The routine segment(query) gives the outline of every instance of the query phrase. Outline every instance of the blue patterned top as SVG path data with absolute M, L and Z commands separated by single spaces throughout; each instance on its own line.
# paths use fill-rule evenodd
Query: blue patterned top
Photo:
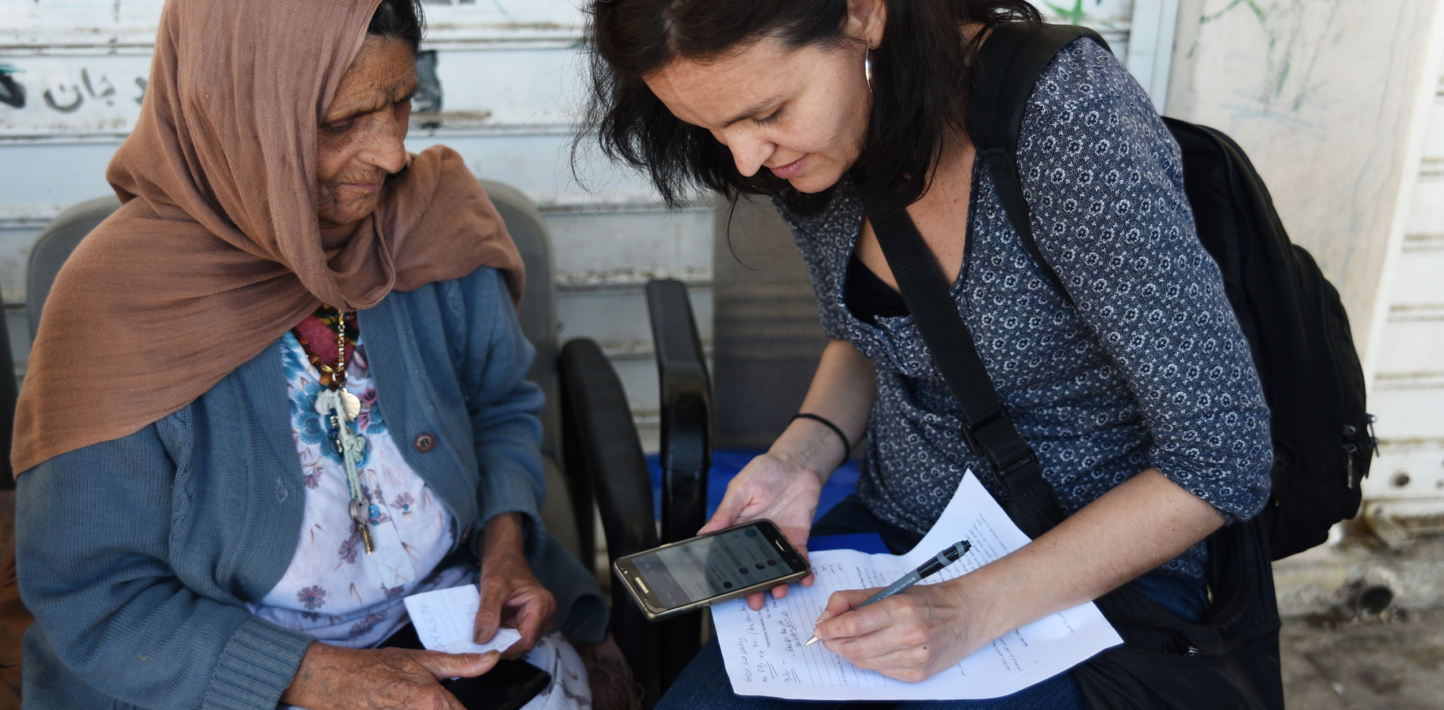
M 1033 448 L 1066 514 L 1070 514 L 1149 466 L 1211 504 L 1230 522 L 1252 517 L 1266 502 L 1272 456 L 1268 411 L 1244 336 L 1227 301 L 1218 267 L 1199 243 L 1183 186 L 1180 151 L 1142 90 L 1109 52 L 1082 38 L 1065 48 L 1041 75 L 1026 110 L 1017 159 L 1037 244 L 1077 306 L 1062 297 L 1023 247 L 985 170 L 975 166 L 963 266 L 950 291 L 1016 429 Z M 830 337 L 849 340 L 876 365 L 878 394 L 870 419 L 866 460 L 857 491 L 869 510 L 886 522 L 920 533 L 932 527 L 967 469 L 971 469 L 996 496 L 1002 492 L 985 459 L 971 454 L 960 440 L 960 411 L 909 316 L 879 317 L 876 326 L 857 319 L 843 303 L 844 278 L 863 218 L 863 206 L 844 181 L 827 211 L 807 218 L 781 210 L 811 271 L 824 329 Z M 1162 568 L 1192 580 L 1204 578 L 1206 553 L 1202 542 Z

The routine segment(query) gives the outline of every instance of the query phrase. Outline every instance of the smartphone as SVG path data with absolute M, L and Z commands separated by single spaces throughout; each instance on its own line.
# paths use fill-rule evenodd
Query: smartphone
M 810 573 L 810 567 L 804 556 L 788 541 L 775 524 L 768 520 L 760 520 L 619 558 L 613 564 L 614 572 L 649 620 L 658 621 L 723 601 L 802 579 Z
M 552 679 L 550 674 L 522 660 L 501 660 L 489 671 L 481 676 L 452 679 L 441 683 L 468 710 L 518 710 L 550 684 Z

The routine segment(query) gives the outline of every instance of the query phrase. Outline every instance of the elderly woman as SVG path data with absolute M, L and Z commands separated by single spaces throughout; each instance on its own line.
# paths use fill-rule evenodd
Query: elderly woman
M 1066 519 L 1015 553 L 948 582 L 922 586 L 855 610 L 874 590 L 835 592 L 814 631 L 825 646 L 857 666 L 914 682 L 940 673 L 1007 632 L 1129 584 L 1128 597 L 1186 622 L 1198 622 L 1207 610 L 1208 536 L 1220 526 L 1254 517 L 1269 496 L 1270 418 L 1247 345 L 1224 293 L 1220 272 L 1199 242 L 1183 186 L 1180 151 L 1139 86 L 1106 50 L 1084 37 L 1057 54 L 1031 87 L 1015 160 L 1038 249 L 1060 278 L 1057 287 L 1023 244 L 969 138 L 964 118 L 981 48 L 1000 20 L 1039 21 L 1035 8 L 1020 0 L 598 0 L 594 3 L 594 121 L 605 150 L 649 172 L 661 194 L 674 197 L 690 187 L 772 196 L 810 269 L 824 328 L 830 338 L 797 419 L 733 480 L 705 532 L 759 518 L 771 518 L 800 546 L 813 534 L 877 531 L 895 552 L 910 548 L 935 524 L 968 469 L 1000 500 L 1008 501 L 1005 484 L 985 458 L 962 442 L 963 415 L 902 297 L 864 205 L 907 209 L 1012 423 L 1033 451 Z M 782 708 L 789 702 L 731 693 L 716 643 L 703 651 L 662 700 L 659 708 Z M 1086 689 L 1072 672 L 990 702 L 935 702 L 928 707 L 1082 707 Z M 868 449 L 856 492 L 812 526 L 822 484 L 865 432 Z M 1173 657 L 1157 662 L 1203 669 L 1214 661 Z
M 24 642 L 25 707 L 272 708 L 285 702 L 313 710 L 408 707 L 462 708 L 437 679 L 485 674 L 498 656 L 376 647 L 407 627 L 404 596 L 479 583 L 475 639 L 487 642 L 505 625 L 522 636 L 504 655 L 547 650 L 559 665 L 551 708 L 585 703 L 588 682 L 564 636 L 592 645 L 604 642 L 607 610 L 592 576 L 541 528 L 540 390 L 523 379 L 533 354 L 513 313 L 524 287 L 521 261 L 495 209 L 456 153 L 441 147 L 412 156 L 404 150 L 421 28 L 416 0 L 339 0 L 319 6 L 285 0 L 170 0 L 163 11 L 149 88 L 136 129 L 114 158 L 107 176 L 124 205 L 81 244 L 56 280 L 19 405 L 14 462 L 19 475 L 18 572 L 23 599 L 37 617 Z

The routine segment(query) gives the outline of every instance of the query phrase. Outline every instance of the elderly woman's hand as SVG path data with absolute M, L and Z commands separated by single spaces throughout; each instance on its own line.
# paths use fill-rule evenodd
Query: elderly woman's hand
M 350 649 L 317 642 L 310 646 L 292 683 L 281 697 L 282 702 L 314 710 L 361 710 L 401 708 L 420 710 L 465 710 L 464 706 L 440 685 L 439 681 L 454 677 L 474 677 L 488 672 L 500 658 L 496 651 L 481 654 L 449 654 L 437 652 L 391 648 L 373 649 Z
M 532 649 L 540 637 L 552 629 L 556 608 L 555 597 L 537 580 L 524 556 L 524 531 L 520 514 L 511 513 L 496 516 L 485 525 L 482 538 L 481 571 L 479 583 L 480 603 L 475 621 L 474 640 L 478 643 L 490 642 L 499 627 L 516 628 L 522 638 L 504 651 L 503 658 L 515 658 Z

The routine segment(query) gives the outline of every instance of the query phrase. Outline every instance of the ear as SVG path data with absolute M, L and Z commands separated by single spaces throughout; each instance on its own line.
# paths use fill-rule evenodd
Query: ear
M 866 42 L 870 49 L 878 47 L 881 43 L 886 22 L 887 8 L 885 0 L 848 0 L 848 16 L 846 32 L 849 36 Z

